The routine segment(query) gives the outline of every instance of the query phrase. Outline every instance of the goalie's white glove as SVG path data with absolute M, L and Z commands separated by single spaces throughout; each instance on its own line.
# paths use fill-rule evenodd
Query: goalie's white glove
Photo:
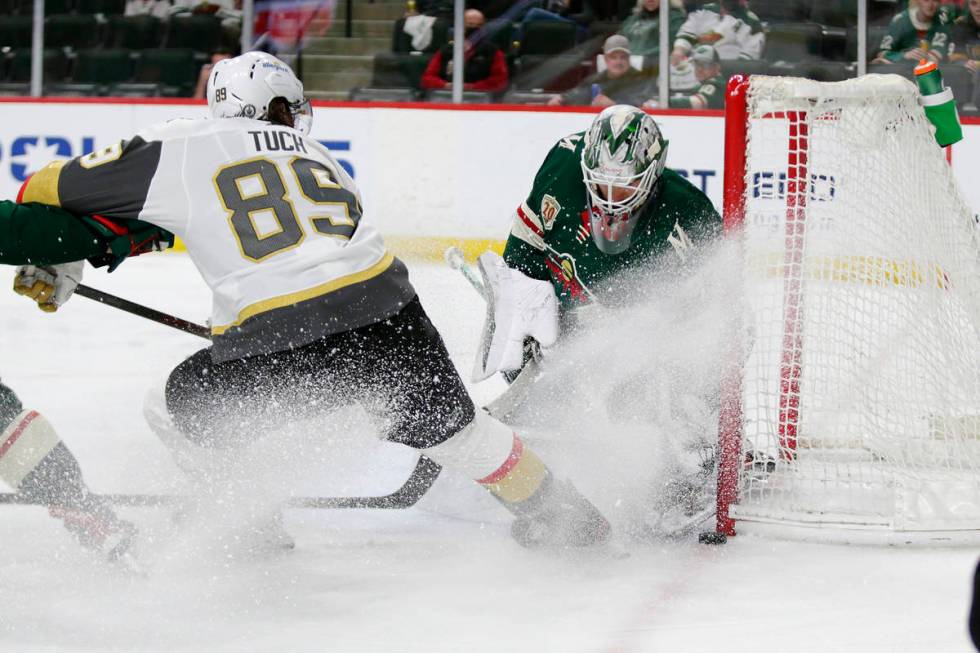
M 31 265 L 21 266 L 17 268 L 13 286 L 15 292 L 33 299 L 41 310 L 48 312 L 54 312 L 69 299 L 82 279 L 84 266 L 84 261 L 78 261 L 69 263 L 40 267 Z
M 520 369 L 522 365 L 525 338 L 529 336 L 538 341 L 543 348 L 554 345 L 558 336 L 558 303 L 551 284 L 547 281 L 535 280 L 514 269 L 510 269 L 501 257 L 493 252 L 485 252 L 477 261 L 487 293 L 487 312 L 472 376 L 474 382 L 488 378 L 498 371 L 506 372 Z

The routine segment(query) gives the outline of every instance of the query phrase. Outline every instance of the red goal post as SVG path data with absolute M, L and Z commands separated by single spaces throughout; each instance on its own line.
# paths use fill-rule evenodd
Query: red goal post
M 729 82 L 726 109 L 724 215 L 726 232 L 737 240 L 742 260 L 738 349 L 723 383 L 720 426 L 716 530 L 726 534 L 759 530 L 846 541 L 947 541 L 980 537 L 980 231 L 959 191 L 919 103 L 916 86 L 896 75 L 871 75 L 843 82 L 821 83 L 803 79 L 735 75 Z

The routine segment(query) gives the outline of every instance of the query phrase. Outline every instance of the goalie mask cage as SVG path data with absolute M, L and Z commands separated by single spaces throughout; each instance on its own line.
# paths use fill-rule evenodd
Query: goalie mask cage
M 718 531 L 729 533 L 771 530 L 818 539 L 883 542 L 980 540 L 980 240 L 976 221 L 961 196 L 911 82 L 894 75 L 870 75 L 842 82 L 821 83 L 795 78 L 734 76 L 729 83 L 726 114 L 725 229 L 739 241 L 742 265 L 738 364 L 728 373 L 722 400 L 718 495 Z

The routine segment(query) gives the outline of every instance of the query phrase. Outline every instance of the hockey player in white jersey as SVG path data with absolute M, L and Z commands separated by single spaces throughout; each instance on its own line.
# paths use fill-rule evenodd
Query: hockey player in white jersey
M 591 545 L 609 536 L 609 523 L 569 482 L 558 479 L 512 430 L 473 405 L 438 333 L 425 314 L 402 262 L 390 254 L 363 208 L 354 182 L 320 143 L 306 136 L 312 116 L 300 82 L 284 63 L 265 53 L 249 53 L 216 64 L 207 83 L 207 97 L 212 119 L 174 121 L 141 131 L 134 138 L 64 163 L 52 163 L 25 183 L 20 198 L 57 205 L 78 214 L 97 214 L 112 224 L 149 223 L 183 238 L 192 259 L 213 292 L 212 345 L 177 365 L 167 380 L 165 397 L 168 416 L 186 439 L 204 447 L 225 447 L 336 405 L 358 400 L 383 419 L 386 439 L 415 448 L 442 465 L 460 471 L 482 485 L 516 516 L 512 533 L 523 545 Z

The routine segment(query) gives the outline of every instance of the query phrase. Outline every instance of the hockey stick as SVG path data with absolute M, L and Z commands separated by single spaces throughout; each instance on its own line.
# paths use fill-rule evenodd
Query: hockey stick
M 363 497 L 295 497 L 285 504 L 291 508 L 332 509 L 403 509 L 413 506 L 433 484 L 439 474 L 441 467 L 429 459 L 421 457 L 408 480 L 396 491 L 387 495 Z M 138 507 L 174 506 L 186 501 L 189 497 L 176 494 L 95 494 L 100 498 L 115 506 Z M 17 493 L 0 493 L 0 504 L 33 505 L 42 505 L 39 501 Z
M 533 385 L 540 377 L 542 373 L 541 367 L 536 357 L 532 357 L 508 386 L 506 390 L 483 407 L 489 414 L 498 419 L 505 420 L 518 408 L 524 403 Z M 444 253 L 444 258 L 447 264 L 453 269 L 459 271 L 470 284 L 484 300 L 488 300 L 487 290 L 482 280 L 472 268 L 467 264 L 463 251 L 457 247 L 448 247 Z
M 465 261 L 465 256 L 462 250 L 457 247 L 448 247 L 444 253 L 444 258 L 447 264 L 453 269 L 459 271 L 484 300 L 487 300 L 487 291 L 482 281 L 473 270 Z
M 209 339 L 211 334 L 209 328 L 162 312 L 110 294 L 80 283 L 75 290 L 76 294 L 121 310 L 171 327 L 199 337 Z
M 409 477 L 399 489 L 387 495 L 362 497 L 310 497 L 293 499 L 289 505 L 293 507 L 320 508 L 357 508 L 402 509 L 415 505 L 434 483 L 441 471 L 440 465 L 421 455 Z M 121 310 L 171 327 L 210 340 L 210 329 L 79 283 L 75 291 L 79 295 Z M 154 506 L 171 504 L 180 501 L 182 497 L 171 495 L 109 494 L 101 496 L 111 503 L 124 506 Z M 16 493 L 0 493 L 0 504 L 30 504 L 36 502 Z

